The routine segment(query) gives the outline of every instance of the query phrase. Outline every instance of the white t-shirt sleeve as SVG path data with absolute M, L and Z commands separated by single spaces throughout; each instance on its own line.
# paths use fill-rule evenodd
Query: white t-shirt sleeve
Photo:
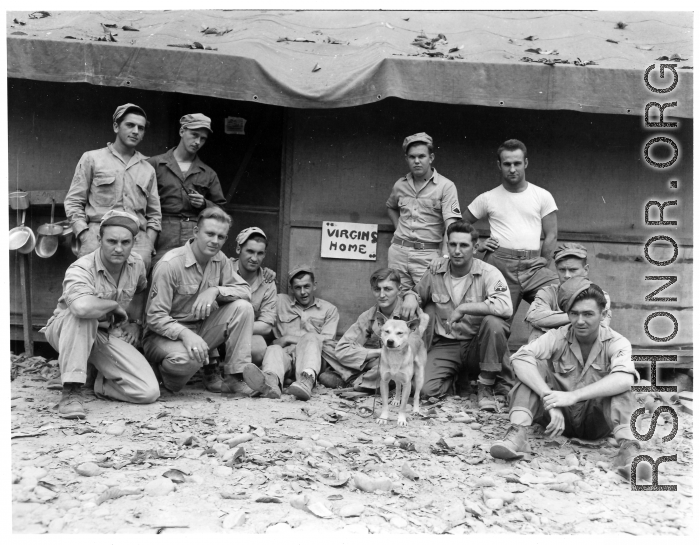
M 549 214 L 553 212 L 558 210 L 557 206 L 554 199 L 552 195 L 549 191 L 539 188 L 541 193 L 541 217 L 543 218 Z
M 468 209 L 477 219 L 481 219 L 488 214 L 487 199 L 486 193 L 483 193 L 478 196 L 469 204 Z

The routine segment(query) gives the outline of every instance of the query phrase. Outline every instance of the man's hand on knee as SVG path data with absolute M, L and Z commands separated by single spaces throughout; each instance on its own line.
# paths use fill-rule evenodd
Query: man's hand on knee
M 203 365 L 208 362 L 208 352 L 209 348 L 207 343 L 197 334 L 187 329 L 186 329 L 180 334 L 180 338 L 187 351 L 188 356 L 189 356 L 200 364 Z
M 543 396 L 544 408 L 548 410 L 555 408 L 567 407 L 579 402 L 575 392 L 559 391 L 553 390 Z

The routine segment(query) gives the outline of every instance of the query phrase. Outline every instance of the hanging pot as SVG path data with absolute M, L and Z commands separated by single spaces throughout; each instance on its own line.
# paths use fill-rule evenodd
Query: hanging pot
M 24 225 L 26 210 L 23 210 L 22 215 L 22 221 L 20 225 L 10 230 L 9 235 L 9 250 L 20 250 L 33 237 L 33 232 Z
M 29 204 L 28 193 L 22 190 L 18 190 L 9 194 L 9 203 L 11 208 L 15 210 L 24 210 L 28 208 Z
M 53 256 L 58 248 L 58 235 L 63 234 L 63 226 L 54 223 L 55 200 L 52 197 L 51 219 L 50 223 L 41 225 L 37 230 L 39 237 L 35 251 L 39 257 L 46 258 Z

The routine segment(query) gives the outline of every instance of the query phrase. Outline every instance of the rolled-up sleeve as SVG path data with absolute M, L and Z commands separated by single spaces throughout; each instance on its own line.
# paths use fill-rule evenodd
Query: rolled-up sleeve
M 219 289 L 220 294 L 217 298 L 217 302 L 230 302 L 241 299 L 250 302 L 251 300 L 251 292 L 250 285 L 235 272 L 234 267 L 230 259 L 224 259 L 221 273 Z
M 170 315 L 172 307 L 173 293 L 173 289 L 175 281 L 172 269 L 169 262 L 160 262 L 153 271 L 153 281 L 147 304 L 146 320 L 146 324 L 149 330 L 155 333 L 173 340 L 177 340 L 181 332 L 186 328 Z
M 336 307 L 331 305 L 326 314 L 326 316 L 322 330 L 320 334 L 322 338 L 330 340 L 334 340 L 336 335 L 339 321 L 339 313 Z
M 160 199 L 158 193 L 158 187 L 155 169 L 149 164 L 151 167 L 151 178 L 149 184 L 150 188 L 150 192 L 147 199 L 147 205 L 145 214 L 147 222 L 146 228 L 149 229 L 149 228 L 159 232 L 161 231 L 161 224 L 162 216 L 160 203 Z
M 510 292 L 506 281 L 501 272 L 496 269 L 484 271 L 484 277 L 486 296 L 483 302 L 488 305 L 491 314 L 500 318 L 507 319 L 511 317 L 513 313 L 513 309 Z
M 70 307 L 78 298 L 89 295 L 95 295 L 95 280 L 91 272 L 77 265 L 73 264 L 67 269 L 63 283 L 63 295 L 66 306 Z
M 548 360 L 552 357 L 557 338 L 557 330 L 550 330 L 539 338 L 521 347 L 515 354 L 510 357 L 510 361 L 514 364 L 518 361 L 532 365 L 537 367 L 537 360 Z
M 395 184 L 391 192 L 389 197 L 386 202 L 386 207 L 392 209 L 398 209 L 398 198 L 396 184 Z
M 475 218 L 480 219 L 488 213 L 486 199 L 487 199 L 486 195 L 483 193 L 478 196 L 468 205 L 468 209 Z
M 345 333 L 336 346 L 336 356 L 339 362 L 347 367 L 358 368 L 366 359 L 368 351 L 364 346 L 368 339 L 369 320 L 365 311 L 358 319 Z
M 70 222 L 74 236 L 78 236 L 80 233 L 88 228 L 87 218 L 85 208 L 87 203 L 90 186 L 93 177 L 94 169 L 94 162 L 88 153 L 84 153 L 78 163 L 69 189 L 64 200 L 64 207 L 66 215 Z
M 547 290 L 539 290 L 533 302 L 530 306 L 524 320 L 537 328 L 549 327 L 551 326 L 541 325 L 541 321 L 555 315 L 563 315 L 567 314 L 560 310 L 556 311 L 552 310 L 553 305 L 551 299 L 551 293 Z
M 258 321 L 274 326 L 276 318 L 277 294 L 274 283 L 268 283 L 266 287 L 260 306 L 260 312 L 257 321 Z
M 635 378 L 636 383 L 640 378 L 632 360 L 632 350 L 630 342 L 622 336 L 618 336 L 608 344 L 607 357 L 610 362 L 610 373 L 621 372 L 632 374 Z

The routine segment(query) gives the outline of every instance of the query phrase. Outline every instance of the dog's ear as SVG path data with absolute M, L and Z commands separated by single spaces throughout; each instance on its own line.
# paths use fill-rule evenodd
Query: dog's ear
M 420 324 L 420 320 L 417 318 L 413 319 L 413 320 L 406 322 L 408 327 L 411 332 L 415 332 L 418 328 Z

